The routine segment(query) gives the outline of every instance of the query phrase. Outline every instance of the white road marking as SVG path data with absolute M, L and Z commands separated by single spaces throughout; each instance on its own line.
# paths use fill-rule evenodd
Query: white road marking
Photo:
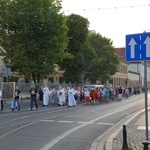
M 76 127 L 69 130 L 58 136 L 54 139 L 49 142 L 45 145 L 38 150 L 48 150 L 61 140 L 63 139 L 70 134 L 77 130 L 82 128 L 83 127 L 84 127 L 88 125 L 89 124 L 86 123 L 82 124 Z M 122 111 L 126 109 L 127 108 L 123 108 L 123 109 L 110 113 L 106 115 L 100 117 L 93 120 L 90 121 L 93 122 L 97 121 L 101 119 L 109 116 Z
M 65 121 L 62 120 L 57 122 L 61 123 L 73 123 L 75 121 L 66 121 Z
M 40 120 L 43 122 L 52 122 L 65 123 L 73 123 L 74 122 L 80 124 L 93 124 L 95 122 L 80 122 L 70 121 L 62 120 L 58 121 L 54 120 Z M 114 123 L 96 123 L 99 125 L 114 125 Z
M 39 121 L 35 121 L 35 122 L 30 123 L 26 125 L 24 125 L 18 128 L 6 133 L 7 134 L 3 134 L 1 137 L 0 135 L 0 139 L 8 135 L 21 129 L 34 124 L 38 122 Z
M 87 119 L 88 118 L 93 118 L 89 116 L 64 116 L 62 117 L 71 118 L 82 118 L 80 119 L 85 118 Z
M 114 123 L 96 123 L 99 125 L 114 125 Z
M 83 124 L 93 124 L 93 122 L 78 122 L 76 123 Z
M 43 122 L 54 122 L 56 120 L 40 120 Z
M 101 114 L 99 112 L 92 110 L 90 111 L 93 112 L 96 114 Z

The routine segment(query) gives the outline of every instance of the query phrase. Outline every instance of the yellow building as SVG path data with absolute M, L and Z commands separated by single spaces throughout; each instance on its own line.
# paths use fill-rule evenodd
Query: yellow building
M 122 59 L 120 59 L 120 64 L 118 66 L 118 71 L 113 77 L 113 85 L 114 87 L 118 87 L 122 86 L 125 87 L 129 85 L 128 72 L 128 63 L 126 62 Z

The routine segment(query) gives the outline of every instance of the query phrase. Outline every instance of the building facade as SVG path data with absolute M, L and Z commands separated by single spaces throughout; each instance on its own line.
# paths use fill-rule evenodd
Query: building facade
M 144 62 L 130 62 L 128 65 L 128 78 L 131 83 L 134 83 L 135 82 L 139 84 L 136 84 L 142 87 L 144 87 L 144 76 L 145 78 L 144 69 Z M 116 48 L 116 53 L 125 60 L 125 48 Z M 147 62 L 147 84 L 149 89 L 150 87 L 150 75 L 149 77 L 150 71 L 150 62 Z M 131 75 L 132 73 L 132 77 Z M 136 82 L 135 80 L 136 78 Z
M 114 87 L 118 87 L 123 86 L 124 87 L 128 86 L 129 82 L 128 84 L 128 63 L 126 62 L 121 58 L 120 59 L 120 64 L 118 66 L 118 71 L 113 77 L 113 85 Z

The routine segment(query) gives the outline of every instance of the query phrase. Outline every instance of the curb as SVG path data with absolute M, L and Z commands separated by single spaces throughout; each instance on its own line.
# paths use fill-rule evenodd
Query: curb
M 114 150 L 112 149 L 113 147 L 113 140 L 119 133 L 122 129 L 122 126 L 125 124 L 127 124 L 132 120 L 138 115 L 145 111 L 145 109 L 143 109 L 139 111 L 133 113 L 121 120 L 112 127 L 110 128 L 104 133 L 94 140 L 92 144 L 91 145 L 90 150 Z M 149 107 L 148 109 L 150 109 Z
M 126 125 L 130 122 L 138 115 L 144 112 L 144 110 L 140 110 L 140 111 L 134 113 L 128 116 L 124 119 L 121 121 L 119 129 L 116 124 L 115 128 L 117 128 L 117 130 L 115 130 L 115 132 L 110 135 L 106 141 L 105 145 L 105 149 L 108 150 L 114 150 L 112 149 L 113 145 L 113 140 L 119 133 L 122 129 L 122 127 L 125 123 Z
M 122 126 L 126 120 L 128 120 L 133 114 L 130 115 L 121 120 L 112 127 L 110 128 L 104 133 L 94 140 L 94 141 L 91 146 L 90 150 L 112 150 L 113 141 L 113 137 L 114 139 L 121 130 L 122 128 Z

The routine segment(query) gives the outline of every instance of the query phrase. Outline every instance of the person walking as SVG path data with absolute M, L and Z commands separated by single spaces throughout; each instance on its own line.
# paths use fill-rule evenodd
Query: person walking
M 65 103 L 65 93 L 64 88 L 60 87 L 58 93 L 58 97 L 59 101 L 58 105 L 59 103 L 59 106 L 63 106 Z
M 20 93 L 21 93 L 18 87 L 17 85 L 15 88 L 15 96 L 13 106 L 12 112 L 13 111 L 16 109 L 16 102 L 17 104 L 17 108 L 19 112 L 20 108 Z
M 48 106 L 49 104 L 49 93 L 50 93 L 49 89 L 45 84 L 43 87 L 43 106 Z
M 125 89 L 125 96 L 127 100 L 129 96 L 129 88 L 127 86 Z
M 118 90 L 118 99 L 121 100 L 122 100 L 122 98 L 123 90 L 121 86 L 120 87 Z
M 2 92 L 0 87 L 0 98 L 1 104 L 0 102 L 1 106 L 1 112 L 3 110 L 4 106 L 2 98 Z
M 93 92 L 93 103 L 94 105 L 97 101 L 98 103 L 98 88 L 95 88 Z
M 39 101 L 43 103 L 43 88 L 42 86 L 39 90 Z
M 90 104 L 90 93 L 88 89 L 85 89 L 84 96 L 84 104 Z
M 35 89 L 35 85 L 34 84 L 30 90 L 30 96 L 31 94 L 30 99 L 30 103 L 31 101 L 30 106 L 30 110 L 34 109 L 33 108 L 33 101 L 36 107 L 36 111 L 38 109 L 37 98 L 37 94 L 38 92 L 36 88 Z
M 71 86 L 68 91 L 68 107 L 74 106 L 75 108 L 76 104 L 75 97 L 74 98 L 75 92 L 74 90 Z

